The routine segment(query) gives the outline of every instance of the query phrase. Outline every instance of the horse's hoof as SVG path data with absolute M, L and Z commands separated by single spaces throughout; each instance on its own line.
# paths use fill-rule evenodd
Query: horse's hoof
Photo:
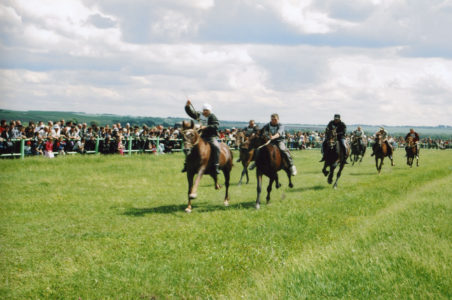
M 228 207 L 229 206 L 229 202 L 227 201 L 228 200 L 224 201 L 224 206 Z
M 195 193 L 191 193 L 193 194 L 189 194 L 189 199 L 196 199 L 197 198 L 197 194 Z
M 186 213 L 190 213 L 193 211 L 189 208 L 186 208 L 185 211 Z
M 277 189 L 281 187 L 281 184 L 277 184 L 276 187 Z
M 289 185 L 290 188 L 293 188 L 294 185 L 291 183 Z
M 256 206 L 255 206 L 258 211 L 260 208 L 260 204 L 256 204 Z
M 215 188 L 217 190 L 221 189 L 221 185 L 216 185 Z

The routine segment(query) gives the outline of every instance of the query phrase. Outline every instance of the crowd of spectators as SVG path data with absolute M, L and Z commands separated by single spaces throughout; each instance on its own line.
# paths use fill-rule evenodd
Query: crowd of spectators
M 27 125 L 23 125 L 21 121 L 11 121 L 1 120 L 0 133 L 0 154 L 20 153 L 21 139 L 25 141 L 24 149 L 25 155 L 42 155 L 53 156 L 54 154 L 63 155 L 67 153 L 91 153 L 98 152 L 104 154 L 111 154 L 115 153 L 124 154 L 128 149 L 139 152 L 162 153 L 169 153 L 182 148 L 182 132 L 176 127 L 164 127 L 160 125 L 152 127 L 144 126 L 132 126 L 128 123 L 123 126 L 120 122 L 111 125 L 99 126 L 93 123 L 90 127 L 85 123 L 76 124 L 71 121 L 65 122 L 65 120 L 42 122 L 36 122 L 30 121 Z M 299 131 L 294 133 L 286 132 L 287 146 L 291 149 L 306 149 L 319 148 L 324 138 L 324 132 L 316 131 L 303 132 Z M 421 148 L 452 148 L 452 140 L 433 139 L 428 137 L 420 139 Z M 219 130 L 219 140 L 236 149 L 235 136 L 241 129 L 232 128 Z M 390 141 L 395 148 L 404 147 L 404 137 L 390 137 Z M 367 136 L 369 146 L 373 143 L 373 135 Z M 131 139 L 131 145 L 128 144 Z
M 161 125 L 150 128 L 144 124 L 141 128 L 138 126 L 131 126 L 127 123 L 124 127 L 119 123 L 111 125 L 99 126 L 94 124 L 89 126 L 85 123 L 76 124 L 71 121 L 66 122 L 63 120 L 55 121 L 48 121 L 46 125 L 43 121 L 37 122 L 30 121 L 27 126 L 22 125 L 21 121 L 12 121 L 8 123 L 2 119 L 0 129 L 0 154 L 20 153 L 20 140 L 25 140 L 25 145 L 24 150 L 26 155 L 44 155 L 49 152 L 61 155 L 68 153 L 87 153 L 94 152 L 97 144 L 97 151 L 103 154 L 124 153 L 128 148 L 128 142 L 130 137 L 132 142 L 131 148 L 135 151 L 146 151 L 154 153 L 168 153 L 181 148 L 181 134 L 179 130 L 173 127 L 165 128 Z

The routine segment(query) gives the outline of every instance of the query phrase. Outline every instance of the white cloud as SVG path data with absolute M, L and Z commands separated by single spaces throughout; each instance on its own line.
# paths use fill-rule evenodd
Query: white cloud
M 443 38 L 451 24 L 452 6 L 444 1 L 420 1 L 409 5 L 404 1 L 366 1 L 354 0 L 344 7 L 343 2 L 335 0 L 264 2 L 244 1 L 216 2 L 212 0 L 184 1 L 137 1 L 132 5 L 124 1 L 73 0 L 69 1 L 20 1 L 0 3 L 0 107 L 14 109 L 56 109 L 92 112 L 160 116 L 185 116 L 183 105 L 187 96 L 197 105 L 210 101 L 221 119 L 268 121 L 270 113 L 278 112 L 285 123 L 327 123 L 335 112 L 341 113 L 346 123 L 450 125 L 452 84 L 452 62 L 446 50 L 452 49 L 452 41 Z

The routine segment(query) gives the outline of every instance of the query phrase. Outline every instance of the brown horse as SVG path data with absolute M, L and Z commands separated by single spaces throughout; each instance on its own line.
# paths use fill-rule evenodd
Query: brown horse
M 331 130 L 327 130 L 325 140 L 326 138 L 326 146 L 324 149 L 325 160 L 324 165 L 322 171 L 325 176 L 328 176 L 328 183 L 332 185 L 334 174 L 335 169 L 339 164 L 339 170 L 336 175 L 336 179 L 333 188 L 336 189 L 338 181 L 341 175 L 343 169 L 345 165 L 345 161 L 350 151 L 349 146 L 345 150 L 346 154 L 340 145 L 341 141 L 337 137 L 336 129 Z
M 408 164 L 411 168 L 412 167 L 414 158 L 416 158 L 416 166 L 419 166 L 419 156 L 418 149 L 416 143 L 413 138 L 410 135 L 406 141 L 406 149 L 405 147 L 407 158 L 407 166 Z
M 382 139 L 380 134 L 376 134 L 375 144 L 376 142 L 374 151 L 375 157 L 376 166 L 378 173 L 379 174 L 380 174 L 384 159 L 387 155 L 391 161 L 391 166 L 394 166 L 393 158 L 392 156 L 393 152 L 391 147 L 387 145 L 387 141 Z
M 242 130 L 241 132 L 237 133 L 236 138 L 236 144 L 239 149 L 239 160 L 242 164 L 243 168 L 240 179 L 238 184 L 241 185 L 243 177 L 246 176 L 246 184 L 250 183 L 249 182 L 248 166 L 252 160 L 254 153 L 254 149 L 250 147 L 250 137 L 246 135 Z
M 268 136 L 261 130 L 250 138 L 250 143 L 253 148 L 256 149 L 254 153 L 255 157 L 257 184 L 257 190 L 256 209 L 260 209 L 260 196 L 262 188 L 263 178 L 263 174 L 270 178 L 269 184 L 267 188 L 267 195 L 266 199 L 268 204 L 270 200 L 270 195 L 272 187 L 274 181 L 277 189 L 280 185 L 277 172 L 282 169 L 286 172 L 289 179 L 289 187 L 292 188 L 293 186 L 291 179 L 291 173 L 289 169 L 289 165 L 285 159 L 283 159 L 280 149 L 275 145 L 271 144 Z
M 204 174 L 209 174 L 214 179 L 215 189 L 220 189 L 221 187 L 218 183 L 217 175 L 211 157 L 211 146 L 202 138 L 197 129 L 195 129 L 193 121 L 183 121 L 184 150 L 187 154 L 186 159 L 187 166 L 188 192 L 188 205 L 185 211 L 189 213 L 192 209 L 191 201 L 197 197 L 197 189 L 201 179 Z M 220 159 L 219 157 L 220 169 L 224 172 L 226 191 L 224 201 L 225 206 L 229 206 L 229 197 L 228 193 L 229 189 L 230 173 L 233 165 L 232 161 L 233 157 L 232 152 L 226 144 L 220 142 Z M 195 182 L 193 182 L 195 173 L 197 176 Z

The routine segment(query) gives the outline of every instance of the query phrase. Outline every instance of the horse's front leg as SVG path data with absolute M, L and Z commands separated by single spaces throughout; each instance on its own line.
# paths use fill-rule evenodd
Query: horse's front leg
M 267 205 L 270 201 L 270 195 L 272 188 L 273 183 L 275 180 L 275 178 L 271 177 L 269 181 L 269 183 L 267 189 L 267 198 L 266 196 Z
M 262 174 L 258 171 L 256 169 L 257 186 L 257 192 L 256 205 L 256 209 L 260 209 L 260 196 L 262 188 Z
M 324 165 L 322 171 L 325 177 L 326 176 L 330 173 L 325 169 L 327 168 L 327 164 L 325 160 Z
M 279 182 L 279 177 L 277 173 L 276 173 L 275 177 L 274 181 L 275 179 L 275 186 L 276 188 L 280 188 L 281 186 L 281 184 Z M 288 172 L 287 170 L 286 172 Z
M 189 192 L 189 198 L 194 199 L 197 197 L 197 189 L 199 185 L 201 179 L 204 173 L 205 169 L 205 167 L 201 167 L 198 172 L 197 175 L 196 179 L 193 185 L 192 186 L 191 190 Z
M 188 204 L 186 210 L 185 208 L 185 212 L 190 213 L 192 210 L 191 200 L 195 198 L 193 198 L 191 197 L 191 193 L 193 185 L 193 178 L 195 173 L 193 172 L 187 171 L 188 189 Z
M 230 175 L 230 171 L 232 171 L 228 168 L 229 169 L 223 169 L 223 172 L 225 179 L 226 192 L 225 193 L 224 204 L 225 206 L 229 206 L 229 197 L 228 190 L 229 192 Z
M 333 165 L 330 165 L 330 170 L 328 178 L 328 184 L 332 184 L 334 173 L 335 168 L 335 164 L 331 164 Z
M 293 188 L 293 184 L 291 179 L 292 175 L 290 170 L 289 169 L 285 169 L 287 175 L 289 180 L 289 187 L 292 188 Z M 281 185 L 279 183 L 278 176 L 276 173 L 277 178 L 276 179 L 277 186 L 275 187 L 279 188 Z
M 336 175 L 336 179 L 334 184 L 333 187 L 335 190 L 337 187 L 338 179 L 340 178 L 342 170 L 343 170 L 344 166 L 343 162 L 342 164 L 341 162 L 339 169 L 339 170 Z

